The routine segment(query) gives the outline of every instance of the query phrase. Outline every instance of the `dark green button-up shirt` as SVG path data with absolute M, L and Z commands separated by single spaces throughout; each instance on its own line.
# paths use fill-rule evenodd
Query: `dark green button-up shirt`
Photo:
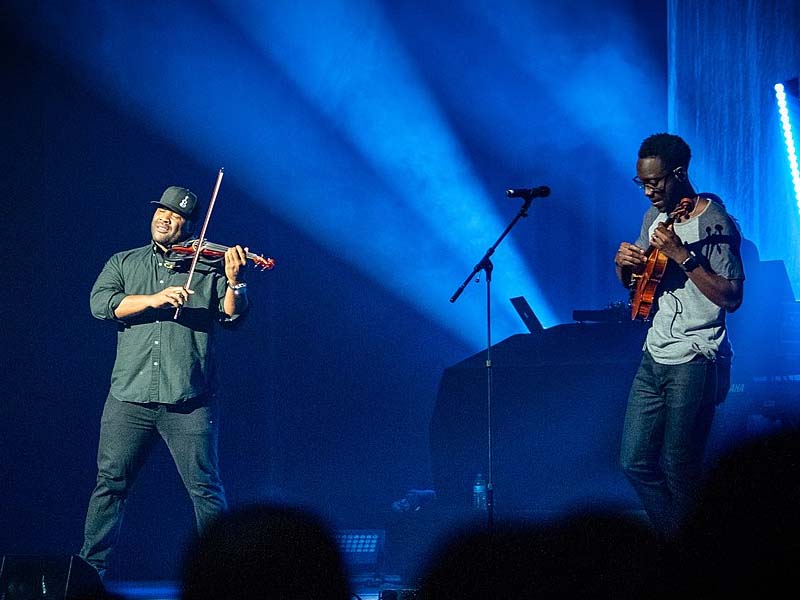
M 116 321 L 119 325 L 116 359 L 111 378 L 111 395 L 119 400 L 142 403 L 179 403 L 212 391 L 214 375 L 212 352 L 214 324 L 233 321 L 222 311 L 227 284 L 224 272 L 198 263 L 190 286 L 194 292 L 184 306 L 178 319 L 173 319 L 175 309 L 150 309 L 124 320 L 117 319 L 113 313 L 126 295 L 152 295 L 169 286 L 183 286 L 189 277 L 185 267 L 167 262 L 154 244 L 146 246 L 115 254 L 108 260 L 93 287 L 90 297 L 91 312 L 96 318 Z

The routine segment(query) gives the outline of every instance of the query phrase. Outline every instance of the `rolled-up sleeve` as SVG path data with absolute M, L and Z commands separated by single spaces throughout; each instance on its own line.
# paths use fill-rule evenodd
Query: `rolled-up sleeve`
M 249 313 L 252 301 L 248 299 L 248 305 L 242 313 L 236 315 L 230 316 L 225 313 L 224 306 L 224 302 L 227 291 L 227 278 L 223 275 L 216 276 L 215 287 L 217 299 L 217 322 L 226 329 L 233 329 L 238 327 L 247 313 Z
M 115 311 L 125 296 L 124 286 L 119 257 L 113 256 L 105 265 L 98 277 L 90 293 L 90 309 L 93 316 L 99 319 L 120 321 L 115 315 Z

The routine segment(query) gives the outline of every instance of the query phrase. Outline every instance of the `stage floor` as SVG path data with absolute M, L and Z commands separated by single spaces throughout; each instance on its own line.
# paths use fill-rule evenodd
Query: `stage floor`
M 116 596 L 121 600 L 176 600 L 180 598 L 180 588 L 178 582 L 164 581 L 111 581 L 106 583 L 106 590 Z M 382 582 L 356 580 L 351 585 L 354 599 L 367 600 L 379 600 L 381 591 L 394 590 L 407 590 L 411 588 L 402 584 L 399 579 L 390 577 Z

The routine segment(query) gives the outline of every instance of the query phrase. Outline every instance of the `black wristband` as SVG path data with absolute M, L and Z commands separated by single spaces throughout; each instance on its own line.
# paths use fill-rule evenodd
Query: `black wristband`
M 696 253 L 693 251 L 689 251 L 689 255 L 680 265 L 685 272 L 689 272 L 693 270 L 699 266 L 699 262 Z

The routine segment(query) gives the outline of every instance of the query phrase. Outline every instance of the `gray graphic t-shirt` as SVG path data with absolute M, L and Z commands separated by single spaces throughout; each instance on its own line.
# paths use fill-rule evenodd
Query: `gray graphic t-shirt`
M 664 364 L 681 364 L 689 361 L 699 354 L 712 358 L 730 360 L 732 353 L 725 325 L 725 311 L 707 299 L 676 263 L 670 260 L 658 290 L 651 325 L 644 345 L 656 362 Z M 727 279 L 745 279 L 740 252 L 741 237 L 737 227 L 722 205 L 710 199 L 702 212 L 683 223 L 674 223 L 674 231 L 706 268 Z M 647 250 L 652 232 L 658 224 L 666 220 L 668 215 L 651 206 L 645 214 L 637 246 Z

